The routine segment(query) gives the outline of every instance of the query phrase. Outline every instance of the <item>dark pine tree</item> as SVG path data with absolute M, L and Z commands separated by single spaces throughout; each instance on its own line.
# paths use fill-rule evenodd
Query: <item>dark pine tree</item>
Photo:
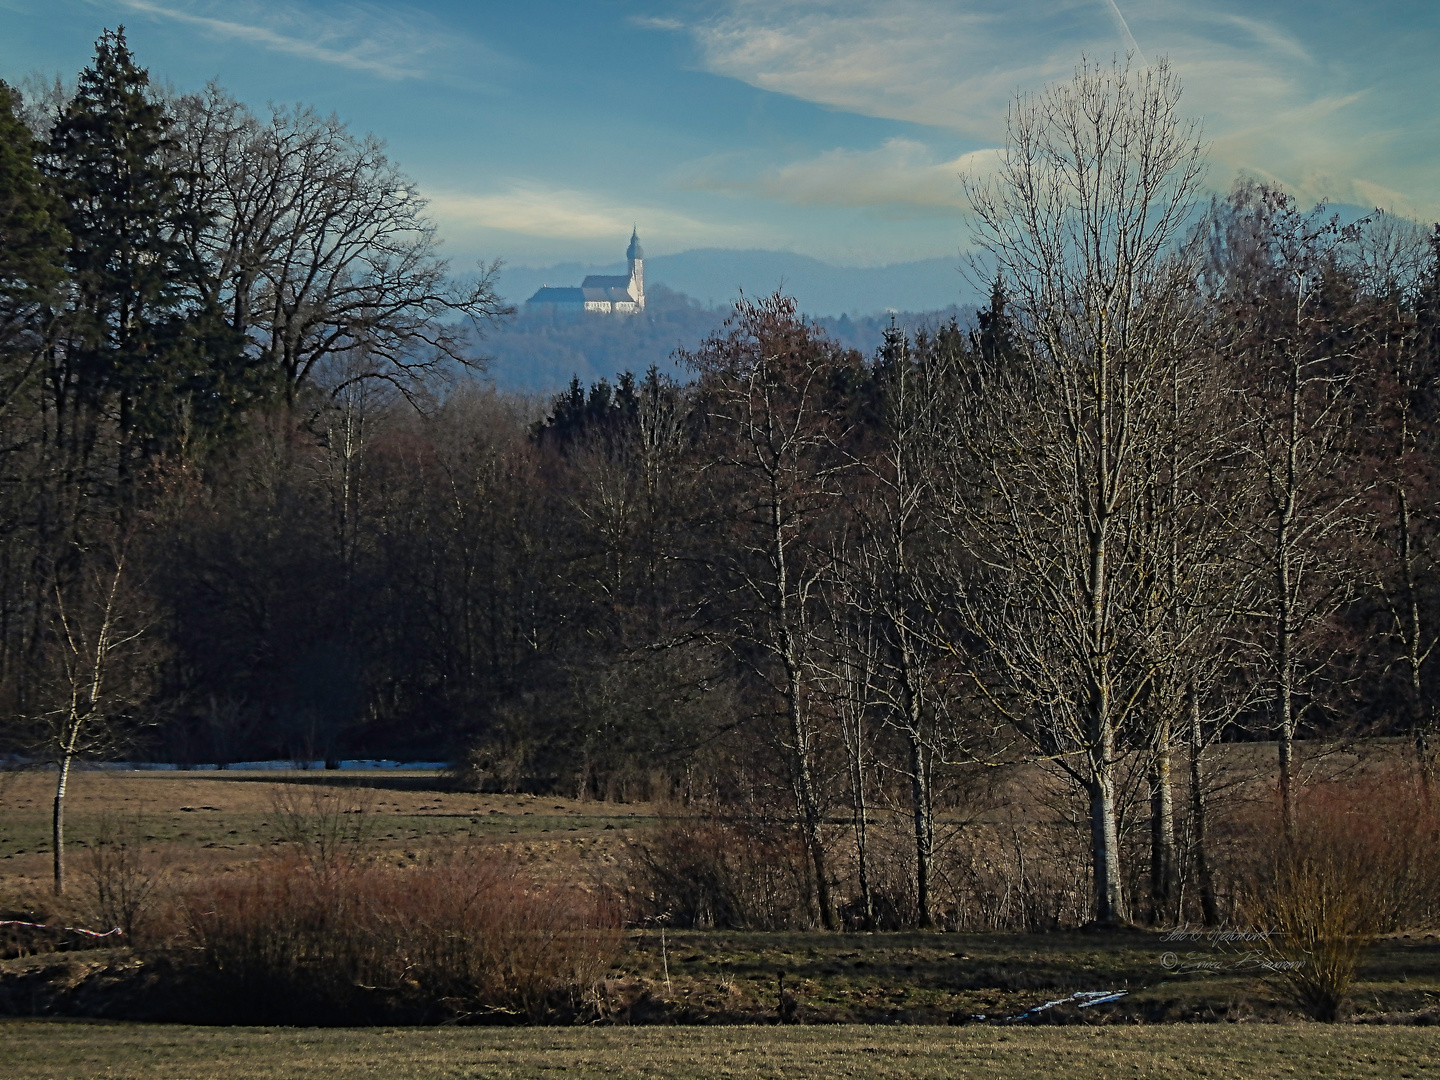
M 75 294 L 68 322 L 68 341 L 53 378 L 58 415 L 75 414 L 71 427 L 88 454 L 102 431 L 113 431 L 115 476 L 124 490 L 138 465 L 158 453 L 179 449 L 198 436 L 221 425 L 259 389 L 247 376 L 242 343 L 186 284 L 196 279 L 177 236 L 182 214 L 178 177 L 167 162 L 169 118 L 151 91 L 147 72 L 136 65 L 121 28 L 98 39 L 93 64 L 81 73 L 77 94 L 63 111 L 51 132 L 50 161 L 55 183 L 67 207 L 65 222 L 71 238 L 68 260 Z
M 16 94 L 0 80 L 0 360 L 4 363 L 5 378 L 0 407 L 8 406 L 36 362 L 38 346 L 64 276 L 65 231 L 59 222 L 60 208 L 37 165 L 40 148 L 15 113 Z

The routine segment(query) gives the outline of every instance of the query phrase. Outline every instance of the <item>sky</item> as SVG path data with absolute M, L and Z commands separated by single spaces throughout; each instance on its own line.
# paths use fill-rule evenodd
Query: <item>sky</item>
M 103 28 L 125 24 L 131 48 L 156 79 L 183 93 L 215 81 L 259 111 L 273 104 L 306 103 L 386 140 L 391 156 L 417 181 L 456 263 L 499 256 L 513 265 L 616 261 L 636 223 L 649 256 L 712 247 L 796 252 L 843 266 L 871 266 L 957 255 L 968 245 L 961 172 L 983 171 L 1004 142 L 1004 114 L 1012 95 L 1069 78 L 1082 55 L 1106 60 L 1133 51 L 1139 64 L 1167 57 L 1184 84 L 1182 111 L 1201 119 L 1210 157 L 1209 186 L 1222 191 L 1241 171 L 1281 183 L 1301 199 L 1374 206 L 1430 220 L 1440 217 L 1440 7 L 1438 0 L 914 0 L 707 0 L 695 3 L 528 0 L 390 4 L 286 0 L 0 0 L 0 76 L 14 83 L 35 72 L 74 79 Z

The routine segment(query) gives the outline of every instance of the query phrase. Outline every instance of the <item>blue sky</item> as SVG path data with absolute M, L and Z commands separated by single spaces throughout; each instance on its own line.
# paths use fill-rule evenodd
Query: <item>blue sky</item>
M 617 260 L 636 221 L 649 255 L 706 247 L 782 249 L 860 267 L 956 254 L 966 246 L 960 171 L 983 168 L 1002 140 L 1004 107 L 1012 93 L 1067 77 L 1082 54 L 1105 58 L 1134 47 L 1147 61 L 1166 55 L 1185 83 L 1184 109 L 1203 119 L 1214 187 L 1224 188 L 1240 169 L 1281 182 L 1303 199 L 1374 205 L 1428 219 L 1440 216 L 1440 8 L 1436 0 L 1307 0 L 869 0 L 710 0 L 706 3 L 510 2 L 337 3 L 297 0 L 0 0 L 0 75 L 13 82 L 34 71 L 71 77 L 86 62 L 101 28 L 124 23 L 139 60 L 181 92 L 215 79 L 252 107 L 304 101 L 377 135 L 424 191 L 456 262 L 497 255 L 516 265 Z

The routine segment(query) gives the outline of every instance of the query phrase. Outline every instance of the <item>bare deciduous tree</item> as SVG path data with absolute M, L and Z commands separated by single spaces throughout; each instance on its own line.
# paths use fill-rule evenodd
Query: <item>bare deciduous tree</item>
M 469 284 L 453 280 L 448 262 L 438 256 L 435 228 L 424 212 L 426 203 L 373 136 L 357 137 L 335 116 L 324 118 L 308 108 L 274 108 L 264 121 L 213 85 L 205 93 L 181 98 L 174 104 L 177 165 L 187 180 L 188 225 L 181 238 L 203 276 L 202 293 L 228 314 L 232 327 L 247 337 L 256 363 L 278 381 L 287 401 L 321 375 L 331 390 L 357 380 L 384 380 L 408 392 L 417 379 L 442 372 L 445 362 L 474 367 L 479 362 L 469 350 L 462 320 L 481 326 L 510 312 L 494 289 L 498 263 L 483 267 Z
M 1427 236 L 1417 224 L 1377 210 L 1363 223 L 1345 259 L 1374 311 L 1368 338 L 1368 374 L 1373 386 L 1373 424 L 1370 428 L 1380 481 L 1385 490 L 1374 532 L 1381 563 L 1378 585 L 1386 616 L 1383 631 L 1392 642 L 1406 685 L 1408 719 L 1425 796 L 1429 798 L 1435 771 L 1434 735 L 1437 714 L 1431 691 L 1431 660 L 1438 639 L 1433 614 L 1437 540 L 1433 508 L 1436 500 L 1435 442 L 1435 396 L 1440 359 L 1437 319 L 1440 315 L 1440 231 Z
M 78 553 L 80 567 L 72 582 L 56 585 L 50 650 L 52 658 L 48 706 L 39 717 L 42 750 L 58 769 L 52 816 L 53 887 L 57 896 L 65 889 L 65 801 L 73 765 L 82 756 L 110 753 L 123 744 L 128 711 L 144 699 L 154 665 L 146 635 L 153 618 L 128 576 L 126 545 Z
M 1313 701 L 1316 676 L 1327 666 L 1322 636 L 1330 619 L 1353 595 L 1358 579 L 1352 539 L 1359 520 L 1361 492 L 1370 484 L 1350 470 L 1357 427 L 1356 398 L 1351 391 L 1357 345 L 1353 285 L 1342 273 L 1338 248 L 1354 235 L 1321 207 L 1303 214 L 1283 192 L 1243 182 L 1217 214 L 1211 265 L 1229 331 L 1223 347 L 1231 361 L 1244 417 L 1237 448 L 1250 460 L 1260 496 L 1247 524 L 1247 548 L 1260 588 L 1254 613 L 1265 655 L 1264 679 L 1272 691 L 1283 819 L 1288 833 L 1293 824 L 1294 742 L 1298 726 Z
M 734 585 L 734 627 L 753 668 L 783 704 L 785 733 L 782 743 L 804 835 L 822 925 L 835 928 L 828 859 L 822 828 L 826 798 L 817 766 L 822 728 L 816 715 L 812 665 L 819 593 L 829 567 L 816 531 L 839 499 L 839 477 L 849 463 L 838 450 L 847 420 L 832 398 L 847 367 L 858 368 L 858 357 L 827 341 L 796 315 L 793 300 L 777 294 L 759 302 L 739 300 L 727 333 L 715 335 L 688 359 L 701 375 L 700 392 L 717 435 L 712 466 L 723 503 L 723 572 Z
M 974 217 L 974 239 L 1013 298 L 1016 354 L 981 366 L 971 408 L 959 409 L 960 474 L 970 481 L 953 489 L 953 530 L 982 567 L 983 590 L 969 594 L 970 619 L 1000 669 L 1004 689 L 990 696 L 1037 748 L 1069 774 L 1088 796 L 1097 919 L 1108 924 L 1127 917 L 1120 867 L 1116 790 L 1123 734 L 1142 725 L 1141 702 L 1151 683 L 1148 638 L 1139 615 L 1145 601 L 1141 471 L 1163 414 L 1167 372 L 1175 345 L 1168 330 L 1183 313 L 1191 277 L 1189 263 L 1171 254 L 1202 177 L 1202 150 L 1195 125 L 1179 116 L 1180 85 L 1164 61 L 1143 71 L 1120 61 L 1106 67 L 1085 62 L 1070 82 L 1017 98 L 1009 113 L 1007 149 L 994 179 L 966 179 Z

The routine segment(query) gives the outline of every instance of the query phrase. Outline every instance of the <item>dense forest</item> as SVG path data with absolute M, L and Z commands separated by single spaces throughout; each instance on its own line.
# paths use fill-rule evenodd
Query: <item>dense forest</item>
M 849 349 L 780 295 L 739 301 L 723 324 L 675 354 L 676 367 L 582 384 L 545 403 L 507 396 L 481 381 L 484 332 L 508 316 L 486 266 L 467 279 L 439 257 L 422 199 L 376 141 L 301 107 L 254 113 L 215 87 L 183 97 L 158 93 L 118 33 L 106 33 L 72 97 L 28 102 L 0 84 L 0 689 L 8 750 L 59 764 L 112 755 L 215 764 L 256 758 L 447 757 L 460 783 L 711 808 L 720 832 L 688 834 L 686 858 L 740 837 L 752 860 L 783 850 L 789 884 L 754 873 L 771 906 L 734 922 L 963 922 L 945 837 L 1010 765 L 1038 765 L 1065 796 L 1086 879 L 1074 918 L 1109 921 L 1196 904 L 1215 917 L 1205 857 L 1206 756 L 1236 742 L 1274 741 L 1268 757 L 1286 827 L 1295 815 L 1297 746 L 1322 737 L 1392 736 L 1428 790 L 1434 773 L 1437 628 L 1435 374 L 1440 358 L 1440 235 L 1381 211 L 1349 225 L 1254 179 L 1206 196 L 1203 147 L 1166 68 L 1082 67 L 1073 82 L 1018 99 L 1000 172 L 966 180 L 989 302 L 973 321 L 891 329 L 872 353 Z M 1073 894 L 1036 894 L 1020 925 L 1072 918 Z M 718 891 L 693 918 L 725 922 Z

